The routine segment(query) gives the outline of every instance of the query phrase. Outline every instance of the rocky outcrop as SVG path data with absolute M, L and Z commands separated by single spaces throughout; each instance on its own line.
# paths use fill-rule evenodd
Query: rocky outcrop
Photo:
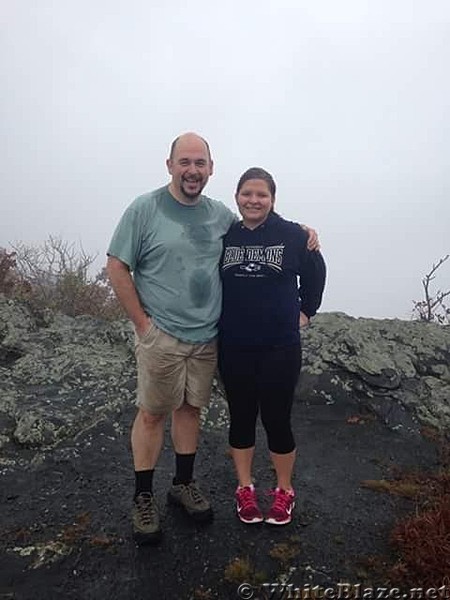
M 0 545 L 0 587 L 5 597 L 35 600 L 60 597 L 123 600 L 131 598 L 232 598 L 242 581 L 291 582 L 295 586 L 336 587 L 339 582 L 361 582 L 361 556 L 375 564 L 374 557 L 387 555 L 391 528 L 400 514 L 417 509 L 416 502 L 376 493 L 360 482 L 390 479 L 394 473 L 437 468 L 439 457 L 437 445 L 427 436 L 416 435 L 423 423 L 445 430 L 449 425 L 449 329 L 423 323 L 352 318 L 342 314 L 321 314 L 304 333 L 304 362 L 292 419 L 299 456 L 294 475 L 297 497 L 296 516 L 289 528 L 245 527 L 235 516 L 233 498 L 236 482 L 227 447 L 227 408 L 217 381 L 210 409 L 203 414 L 203 431 L 196 458 L 196 477 L 210 494 L 216 518 L 204 528 L 190 521 L 165 501 L 175 468 L 169 423 L 155 474 L 154 492 L 161 511 L 164 533 L 161 547 L 136 548 L 132 541 L 129 515 L 134 479 L 128 433 L 135 414 L 134 401 L 136 381 L 133 332 L 128 322 L 104 322 L 86 317 L 71 318 L 49 313 L 36 319 L 26 308 L 0 296 L 0 497 L 3 523 Z M 264 510 L 271 498 L 262 492 L 275 484 L 260 425 L 253 474 Z M 386 571 L 379 580 L 383 588 L 391 581 Z
M 19 461 L 39 460 L 43 457 L 42 452 L 58 445 L 63 439 L 74 439 L 103 419 L 114 421 L 116 415 L 120 413 L 124 404 L 132 402 L 135 388 L 135 373 L 131 330 L 126 322 L 106 323 L 87 317 L 72 318 L 58 314 L 47 314 L 44 325 L 40 316 L 39 323 L 26 308 L 0 296 L 0 429 L 2 433 L 0 440 L 2 466 L 6 467 L 17 458 L 17 445 L 24 450 L 19 456 Z
M 39 462 L 49 449 L 57 447 L 61 440 L 72 439 L 75 453 L 77 438 L 104 419 L 119 428 L 118 415 L 133 402 L 136 382 L 133 332 L 127 321 L 105 322 L 88 317 L 73 318 L 58 314 L 49 314 L 37 320 L 26 307 L 0 296 L 0 446 L 2 453 L 0 468 L 7 468 L 12 461 Z M 297 397 L 301 402 L 329 404 L 352 400 L 362 409 L 374 412 L 392 427 L 416 432 L 422 423 L 443 430 L 450 429 L 450 328 L 433 324 L 395 320 L 356 319 L 340 313 L 319 314 L 303 333 L 304 361 Z M 226 404 L 216 386 L 212 408 L 203 418 L 204 427 L 221 427 L 227 421 Z M 18 445 L 24 451 L 17 455 Z
M 333 403 L 352 398 L 361 406 L 372 411 L 382 418 L 389 426 L 414 431 L 423 423 L 443 431 L 450 429 L 450 327 L 417 321 L 385 320 L 353 318 L 341 313 L 319 314 L 303 335 L 304 347 L 304 365 L 297 396 L 308 401 Z

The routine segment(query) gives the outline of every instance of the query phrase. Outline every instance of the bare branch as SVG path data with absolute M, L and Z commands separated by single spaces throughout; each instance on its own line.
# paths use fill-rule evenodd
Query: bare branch
M 424 320 L 430 322 L 434 321 L 441 324 L 450 322 L 449 311 L 443 302 L 446 297 L 450 296 L 450 290 L 443 292 L 439 290 L 434 294 L 430 291 L 430 283 L 435 279 L 437 271 L 450 256 L 449 253 L 432 266 L 432 270 L 423 277 L 422 282 L 425 299 L 421 301 L 414 302 L 413 315 L 417 315 L 420 320 Z

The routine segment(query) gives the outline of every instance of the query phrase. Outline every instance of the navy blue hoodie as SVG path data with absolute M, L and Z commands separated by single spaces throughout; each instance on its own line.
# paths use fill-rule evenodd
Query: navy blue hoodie
M 296 223 L 287 221 L 275 213 L 270 213 L 265 222 L 252 231 L 239 222 L 234 224 L 224 238 L 224 249 L 220 265 L 223 288 L 223 305 L 220 326 L 221 343 L 228 345 L 288 345 L 300 343 L 299 324 L 300 308 L 309 318 L 315 314 L 321 303 L 325 283 L 326 269 L 322 254 L 306 249 L 308 234 Z M 298 288 L 298 275 L 300 279 L 300 288 Z

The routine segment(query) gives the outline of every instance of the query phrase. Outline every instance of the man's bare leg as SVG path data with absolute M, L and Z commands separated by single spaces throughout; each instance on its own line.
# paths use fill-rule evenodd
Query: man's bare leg
M 200 409 L 193 407 L 184 402 L 181 407 L 172 412 L 172 422 L 171 431 L 174 448 L 176 453 L 181 454 L 191 454 L 196 452 L 198 443 L 200 424 Z
M 144 409 L 139 408 L 132 428 L 131 441 L 134 464 L 135 471 L 140 471 L 154 469 L 160 454 L 163 443 L 164 433 L 165 415 L 152 415 Z

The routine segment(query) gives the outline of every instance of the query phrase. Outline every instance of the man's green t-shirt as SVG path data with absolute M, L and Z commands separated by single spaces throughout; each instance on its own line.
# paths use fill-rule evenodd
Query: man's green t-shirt
M 217 334 L 217 323 L 221 312 L 222 292 L 219 268 L 223 237 L 236 218 L 230 210 L 221 203 L 202 195 L 196 205 L 191 206 L 180 204 L 165 187 L 139 197 L 126 209 L 115 231 L 108 249 L 108 254 L 117 258 L 130 267 L 139 297 L 145 311 L 160 328 L 180 340 L 192 343 L 201 343 L 213 339 Z

